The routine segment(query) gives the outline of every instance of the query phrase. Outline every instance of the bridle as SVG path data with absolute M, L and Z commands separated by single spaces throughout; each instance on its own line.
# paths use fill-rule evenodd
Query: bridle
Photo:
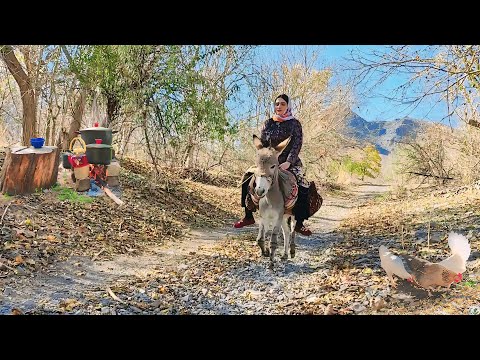
M 260 199 L 264 197 L 267 194 L 271 187 L 273 183 L 278 177 L 278 173 L 279 169 L 277 164 L 274 171 L 274 174 L 268 176 L 264 174 L 257 175 L 256 173 L 253 174 L 254 180 L 258 185 L 257 179 L 261 178 L 265 178 L 269 185 L 269 187 L 267 191 L 261 196 L 258 196 L 255 192 L 255 197 L 258 199 Z

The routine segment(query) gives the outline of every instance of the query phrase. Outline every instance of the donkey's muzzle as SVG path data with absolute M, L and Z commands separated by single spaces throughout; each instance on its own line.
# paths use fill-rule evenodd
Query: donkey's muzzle
M 259 197 L 262 197 L 266 194 L 266 190 L 263 188 L 256 188 L 255 190 L 255 194 Z

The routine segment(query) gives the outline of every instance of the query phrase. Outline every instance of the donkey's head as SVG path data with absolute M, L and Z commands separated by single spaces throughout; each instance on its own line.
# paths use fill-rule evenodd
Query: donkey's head
M 255 173 L 256 183 L 255 192 L 258 197 L 263 197 L 269 190 L 273 184 L 278 182 L 278 168 L 279 166 L 278 157 L 288 144 L 290 140 L 290 137 L 274 147 L 270 146 L 264 147 L 260 138 L 253 134 L 253 142 L 257 150 L 256 157 L 256 168 Z

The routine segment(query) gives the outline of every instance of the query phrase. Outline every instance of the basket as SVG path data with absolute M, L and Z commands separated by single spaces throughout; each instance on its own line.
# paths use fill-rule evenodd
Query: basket
M 308 195 L 308 199 L 309 217 L 313 216 L 320 208 L 323 202 L 323 199 L 320 194 L 319 194 L 314 181 L 310 181 L 309 191 Z

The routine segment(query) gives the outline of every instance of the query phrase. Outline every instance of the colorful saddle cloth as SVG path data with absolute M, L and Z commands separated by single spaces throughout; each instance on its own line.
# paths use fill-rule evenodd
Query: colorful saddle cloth
M 280 169 L 279 172 L 279 184 L 281 192 L 283 193 L 285 204 L 284 206 L 286 211 L 292 209 L 297 201 L 298 195 L 298 187 L 295 175 L 288 171 Z M 259 202 L 260 198 L 255 194 L 254 189 L 256 185 L 254 176 L 252 176 L 249 185 L 249 193 L 253 204 L 249 204 L 250 200 L 248 194 L 246 199 L 247 207 L 250 208 L 254 205 L 257 209 Z

